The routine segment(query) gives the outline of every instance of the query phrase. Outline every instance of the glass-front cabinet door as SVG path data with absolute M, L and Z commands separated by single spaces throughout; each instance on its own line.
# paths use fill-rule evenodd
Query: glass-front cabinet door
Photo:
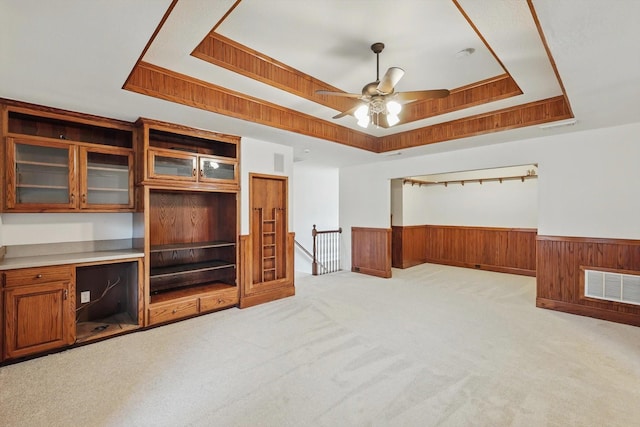
M 150 178 L 187 181 L 197 181 L 197 158 L 196 154 L 180 153 L 174 151 L 153 149 L 148 151 L 150 168 L 149 173 Z
M 98 209 L 103 208 L 108 209 L 117 208 L 130 209 L 134 207 L 133 188 L 133 155 L 132 150 L 112 148 L 101 149 L 97 148 L 80 147 L 80 168 L 81 172 L 80 205 L 81 209 Z
M 7 169 L 6 173 L 7 185 L 6 203 L 8 209 L 69 209 L 76 207 L 75 156 L 75 150 L 73 146 L 67 144 L 24 139 L 7 138 Z
M 237 162 L 231 160 L 215 157 L 200 156 L 199 161 L 199 180 L 203 182 L 211 181 L 212 182 L 232 182 L 237 180 Z

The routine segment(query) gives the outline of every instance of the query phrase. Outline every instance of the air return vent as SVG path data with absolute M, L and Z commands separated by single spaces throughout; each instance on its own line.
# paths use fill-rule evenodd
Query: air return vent
M 623 274 L 591 270 L 585 270 L 585 296 L 588 297 L 631 304 L 640 305 L 640 275 Z

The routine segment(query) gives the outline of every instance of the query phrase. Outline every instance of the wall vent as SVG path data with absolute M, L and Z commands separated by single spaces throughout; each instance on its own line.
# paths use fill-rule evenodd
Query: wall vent
M 640 275 L 623 274 L 592 270 L 585 270 L 585 288 L 584 292 L 586 297 L 594 298 L 631 304 L 640 305 Z
M 280 172 L 284 173 L 284 155 L 280 153 L 274 153 L 274 171 L 276 172 Z

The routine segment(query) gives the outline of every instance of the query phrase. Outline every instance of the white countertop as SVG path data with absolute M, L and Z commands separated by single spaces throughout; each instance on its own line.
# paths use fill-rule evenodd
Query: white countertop
M 54 265 L 73 264 L 91 263 L 95 262 L 116 260 L 132 258 L 140 258 L 144 257 L 144 252 L 139 249 L 126 249 L 124 250 L 116 250 L 89 252 L 71 253 L 37 256 L 33 256 L 10 258 L 6 258 L 0 261 L 0 270 L 6 270 L 22 268 L 50 266 Z

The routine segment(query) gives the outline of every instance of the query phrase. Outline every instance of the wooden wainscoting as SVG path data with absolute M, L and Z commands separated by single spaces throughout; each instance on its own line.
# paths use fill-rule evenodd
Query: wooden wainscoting
M 540 307 L 622 323 L 640 326 L 640 306 L 610 301 L 598 300 L 584 297 L 584 269 L 620 271 L 622 273 L 635 272 L 640 275 L 640 240 L 547 236 L 537 236 L 537 292 L 536 305 Z
M 352 227 L 351 239 L 352 241 L 352 271 L 385 278 L 391 278 L 391 229 L 379 228 L 372 228 Z
M 392 267 L 397 268 L 407 268 L 427 262 L 427 225 L 419 225 L 417 226 L 392 226 Z
M 294 274 L 294 243 L 295 233 L 291 232 L 287 233 L 286 254 L 286 273 L 284 277 L 263 282 L 254 282 L 253 277 L 254 277 L 253 270 L 260 266 L 254 266 L 252 257 L 253 251 L 253 240 L 251 235 L 240 235 L 240 266 L 241 268 L 239 281 L 240 285 L 240 308 L 245 308 L 264 303 L 274 300 L 295 295 Z
M 406 268 L 426 262 L 531 276 L 536 276 L 536 229 L 429 225 L 393 227 L 393 267 Z

